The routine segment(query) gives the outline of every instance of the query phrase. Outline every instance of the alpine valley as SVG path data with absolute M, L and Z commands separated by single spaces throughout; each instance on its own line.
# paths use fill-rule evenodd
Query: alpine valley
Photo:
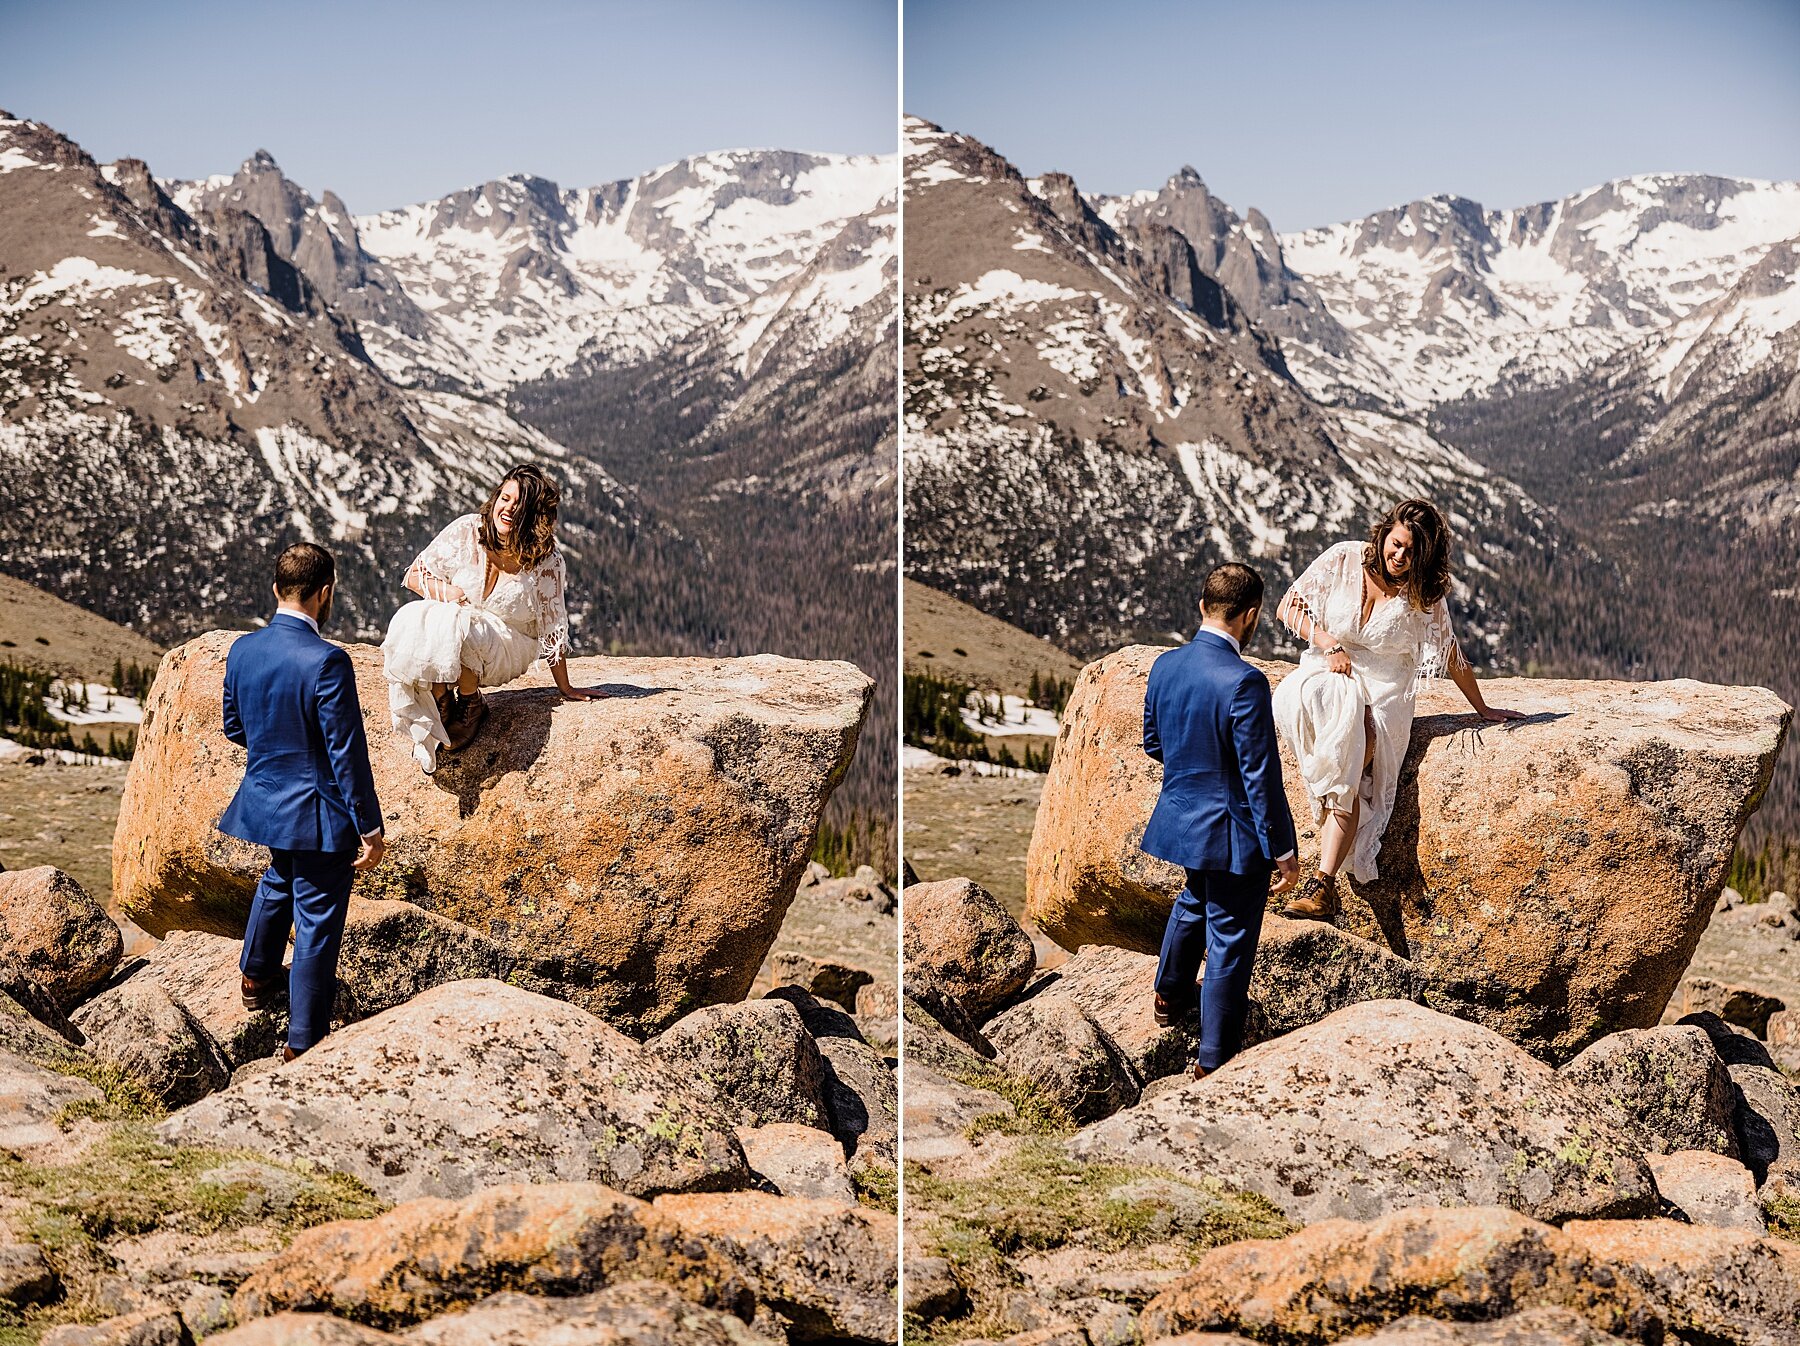
M 1239 214 L 1185 167 L 1155 191 L 1088 197 L 1064 174 L 1027 178 L 991 148 L 917 118 L 906 124 L 905 447 L 907 574 L 1086 657 L 1139 637 L 1167 641 L 1191 626 L 1199 578 L 1219 559 L 1251 557 L 1277 592 L 1327 543 L 1359 535 L 1398 497 L 1423 494 L 1443 506 L 1457 531 L 1455 608 L 1466 650 L 1477 665 L 1533 673 L 1761 684 L 1800 701 L 1800 262 L 1800 184 L 1664 172 L 1618 179 L 1559 200 L 1499 211 L 1458 197 L 1432 197 L 1324 228 L 1280 235 L 1256 208 Z M 1780 864 L 1780 848 L 1800 836 L 1800 764 L 1788 754 L 1739 853 Z
M 0 562 L 8 573 L 167 644 L 215 626 L 241 626 L 264 609 L 273 555 L 297 538 L 330 545 L 341 565 L 337 636 L 379 641 L 408 559 L 448 520 L 473 508 L 514 461 L 537 460 L 561 480 L 576 653 L 779 654 L 850 659 L 878 678 L 876 701 L 851 774 L 831 803 L 827 829 L 860 858 L 890 865 L 894 770 L 894 365 L 897 209 L 895 158 L 752 150 L 701 154 L 619 182 L 572 189 L 520 174 L 397 210 L 356 218 L 330 190 L 315 198 L 260 150 L 234 173 L 192 182 L 158 178 L 135 158 L 102 164 L 47 124 L 0 113 Z

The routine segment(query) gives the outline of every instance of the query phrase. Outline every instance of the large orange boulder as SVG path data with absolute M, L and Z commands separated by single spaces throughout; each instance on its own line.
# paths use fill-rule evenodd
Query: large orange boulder
M 733 1267 L 649 1204 L 595 1183 L 549 1183 L 494 1186 L 461 1201 L 432 1198 L 413 1199 L 373 1219 L 337 1221 L 302 1232 L 285 1250 L 261 1266 L 236 1290 L 237 1316 L 245 1320 L 293 1309 L 329 1312 L 375 1327 L 397 1328 L 473 1304 L 504 1289 L 560 1296 L 586 1293 L 623 1281 L 649 1279 L 668 1284 L 694 1303 L 750 1316 L 755 1303 Z
M 499 939 L 525 957 L 562 959 L 572 999 L 636 1036 L 653 1032 L 700 1005 L 743 999 L 776 935 L 807 862 L 824 802 L 850 763 L 873 683 L 851 664 L 777 658 L 576 659 L 569 670 L 577 685 L 607 687 L 615 695 L 595 702 L 564 702 L 542 672 L 488 695 L 492 714 L 471 746 L 426 777 L 391 732 L 378 648 L 351 645 L 389 847 L 387 859 L 357 883 L 365 898 L 403 898 Z M 234 633 L 213 631 L 168 653 L 146 702 L 144 724 L 126 784 L 114 849 L 114 890 L 123 912 L 154 935 L 184 928 L 240 935 L 267 852 L 219 834 L 215 825 L 242 777 L 246 756 L 221 731 L 221 679 Z
M 1418 1315 L 1455 1320 L 1561 1310 L 1578 1316 L 1593 1329 L 1639 1342 L 1729 1342 L 1741 1346 L 1788 1346 L 1800 1316 L 1800 1247 L 1749 1232 L 1687 1225 L 1668 1220 L 1572 1221 L 1561 1229 L 1502 1209 L 1423 1207 L 1396 1212 L 1367 1224 L 1338 1219 L 1319 1222 L 1283 1239 L 1242 1241 L 1205 1253 L 1187 1276 L 1151 1300 L 1139 1323 L 1146 1342 L 1186 1332 L 1237 1332 L 1258 1340 L 1317 1346 L 1348 1340 L 1390 1340 L 1369 1330 Z M 1394 1331 L 1392 1341 L 1447 1341 L 1451 1338 Z M 1580 1331 L 1556 1338 L 1500 1337 L 1491 1340 L 1591 1340 Z
M 1450 683 L 1433 683 L 1423 692 L 1374 884 L 1352 890 L 1339 924 L 1410 959 L 1426 977 L 1429 1004 L 1481 1022 L 1552 1061 L 1564 1061 L 1607 1032 L 1656 1025 L 1710 918 L 1734 844 L 1768 783 L 1793 710 L 1768 690 L 1678 681 L 1641 684 L 1510 678 L 1483 682 L 1488 703 L 1526 711 L 1528 719 L 1504 725 L 1479 722 Z M 1134 645 L 1084 668 L 1067 708 L 1028 855 L 1026 915 L 1065 948 L 1103 942 L 1154 953 L 1183 873 L 1138 849 L 1160 785 L 1161 768 L 1140 749 L 1144 691 L 1158 648 Z M 1294 758 L 1283 745 L 1284 776 L 1305 866 L 1316 863 L 1318 840 Z M 1293 666 L 1259 663 L 1275 685 Z

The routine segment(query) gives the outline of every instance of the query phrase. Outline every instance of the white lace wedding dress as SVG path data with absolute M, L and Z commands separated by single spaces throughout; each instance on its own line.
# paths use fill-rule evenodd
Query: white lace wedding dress
M 1361 884 L 1378 878 L 1377 855 L 1394 805 L 1400 768 L 1408 749 L 1417 690 L 1424 677 L 1442 677 L 1462 662 L 1444 599 L 1422 611 L 1412 607 L 1404 591 L 1390 598 L 1379 595 L 1364 621 L 1363 541 L 1344 541 L 1326 550 L 1296 581 L 1289 593 L 1341 643 L 1353 666 L 1349 676 L 1332 673 L 1324 657 L 1308 647 L 1296 671 L 1283 679 L 1272 696 L 1276 725 L 1296 755 L 1316 822 L 1322 822 L 1328 809 L 1347 813 L 1360 790 L 1361 810 L 1348 861 L 1349 875 Z M 1371 775 L 1363 776 L 1364 707 L 1373 719 L 1376 740 Z
M 567 656 L 569 628 L 565 602 L 566 569 L 561 553 L 554 550 L 536 565 L 513 574 L 500 572 L 492 590 L 483 597 L 488 567 L 486 553 L 478 539 L 479 515 L 471 513 L 454 520 L 412 562 L 425 574 L 464 590 L 466 604 L 423 598 L 407 603 L 393 615 L 382 647 L 393 727 L 409 738 L 414 758 L 427 773 L 435 770 L 437 749 L 449 741 L 432 691 L 433 685 L 457 682 L 465 665 L 476 673 L 480 687 L 500 686 L 520 676 L 539 661 L 553 663 Z

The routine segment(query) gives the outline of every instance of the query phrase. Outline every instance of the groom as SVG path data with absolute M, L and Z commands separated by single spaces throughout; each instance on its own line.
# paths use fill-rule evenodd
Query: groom
M 292 929 L 295 950 L 288 978 L 290 1021 L 283 1061 L 290 1061 L 327 1035 L 336 989 L 336 968 L 354 872 L 378 864 L 384 850 L 383 831 L 351 660 L 346 651 L 321 639 L 320 627 L 331 619 L 336 567 L 330 553 L 308 542 L 284 549 L 277 561 L 274 588 L 279 608 L 266 627 L 236 639 L 227 656 L 223 695 L 224 734 L 248 752 L 245 776 L 218 825 L 220 832 L 270 848 L 272 859 L 254 894 L 241 960 L 243 1001 L 254 1013 L 276 1000 L 285 947 Z
M 1241 1046 L 1251 975 L 1267 894 L 1288 891 L 1298 879 L 1295 830 L 1284 791 L 1268 679 L 1240 656 L 1258 624 L 1265 586 L 1255 571 L 1239 563 L 1224 563 L 1207 575 L 1201 598 L 1202 625 L 1192 642 L 1157 657 L 1149 674 L 1144 713 L 1144 752 L 1164 765 L 1161 791 L 1140 846 L 1146 853 L 1184 867 L 1188 879 L 1167 921 L 1156 977 L 1156 1019 L 1165 1026 L 1192 1008 L 1197 974 L 1204 959 L 1196 1081 L 1226 1062 Z

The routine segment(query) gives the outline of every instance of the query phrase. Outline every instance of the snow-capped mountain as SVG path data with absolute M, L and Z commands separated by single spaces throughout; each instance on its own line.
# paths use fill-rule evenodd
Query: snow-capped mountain
M 528 457 L 552 463 L 595 519 L 629 520 L 634 509 L 609 476 L 489 401 L 450 390 L 399 388 L 370 363 L 354 326 L 281 253 L 260 219 L 237 208 L 184 210 L 162 191 L 141 160 L 102 165 L 44 123 L 0 116 L 0 478 L 9 507 L 0 518 L 9 571 L 149 633 L 170 633 L 222 613 L 262 607 L 263 576 L 272 551 L 294 536 L 330 542 L 347 572 L 343 611 L 352 630 L 379 630 L 364 584 L 393 588 L 392 567 L 448 509 L 464 508 L 513 462 Z
M 1800 184 L 1692 174 L 1649 174 L 1615 180 L 1555 201 L 1497 211 L 1460 197 L 1436 196 L 1326 227 L 1277 236 L 1254 209 L 1245 220 L 1208 193 L 1196 173 L 1184 168 L 1159 191 L 1109 199 L 1100 212 L 1118 226 L 1164 221 L 1194 241 L 1201 265 L 1277 337 L 1298 380 L 1321 399 L 1418 413 L 1457 399 L 1565 384 L 1616 354 L 1638 348 L 1719 299 L 1773 246 L 1800 237 Z
M 260 150 L 231 177 L 164 184 L 183 207 L 236 206 L 263 219 L 283 256 L 356 321 L 370 355 L 398 383 L 448 384 L 489 394 L 584 367 L 616 367 L 646 361 L 690 334 L 747 325 L 758 331 L 768 317 L 754 306 L 871 218 L 894 209 L 894 159 L 743 149 L 691 157 L 638 176 L 598 186 L 566 189 L 542 178 L 515 175 L 404 208 L 352 219 L 330 192 L 318 202 L 285 179 L 271 157 Z M 811 296 L 818 303 L 808 321 L 847 332 L 850 312 L 877 293 L 886 258 L 877 246 L 867 248 L 839 290 Z
M 1271 584 L 1288 579 L 1325 544 L 1362 533 L 1382 507 L 1405 494 L 1425 494 L 1441 502 L 1469 543 L 1461 560 L 1463 616 L 1492 647 L 1507 635 L 1486 599 L 1514 551 L 1557 546 L 1557 538 L 1524 492 L 1433 437 L 1421 424 L 1377 411 L 1323 407 L 1289 374 L 1277 343 L 1209 269 L 1219 262 L 1210 236 L 1197 247 L 1166 217 L 1112 225 L 1059 173 L 1028 181 L 998 154 L 968 137 L 910 119 L 906 145 L 906 492 L 908 573 L 1023 627 L 1082 647 L 1190 625 L 1199 577 L 1217 559 L 1263 557 Z

